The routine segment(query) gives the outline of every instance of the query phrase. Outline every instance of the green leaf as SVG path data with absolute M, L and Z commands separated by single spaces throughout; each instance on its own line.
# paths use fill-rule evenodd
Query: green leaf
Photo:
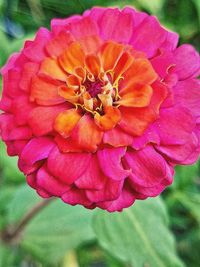
M 179 259 L 176 254 L 174 239 L 168 228 L 168 221 L 166 211 L 162 201 L 158 198 L 154 199 L 150 199 L 136 202 L 131 208 L 125 210 L 121 213 L 115 213 L 111 214 L 101 211 L 98 212 L 94 218 L 94 229 L 100 245 L 108 251 L 114 256 L 134 266 L 141 267 L 145 266 L 160 267 L 179 267 L 184 266 Z
M 14 257 L 15 259 L 13 252 L 12 254 L 12 250 L 8 247 L 4 245 L 0 242 L 0 267 L 14 267 L 13 263 L 14 261 Z
M 87 242 L 93 240 L 95 237 L 91 224 L 93 212 L 82 207 L 78 206 L 73 207 L 63 203 L 59 200 L 54 200 L 34 217 L 32 219 L 26 227 L 22 237 L 21 244 L 22 249 L 23 249 L 34 257 L 44 262 L 53 264 L 58 262 L 65 254 L 68 251 L 75 248 L 83 242 Z M 26 186 L 22 186 L 16 194 L 10 206 L 9 218 L 11 223 L 18 221 L 29 210 L 42 199 L 38 197 L 34 191 Z
M 200 226 L 200 214 L 199 210 L 200 204 L 200 195 L 198 193 L 190 192 L 176 192 L 175 196 L 178 201 L 188 210 L 191 215 L 198 223 Z
M 137 0 L 137 1 L 140 6 L 148 11 L 153 14 L 157 14 L 162 8 L 164 4 L 165 0 L 150 0 L 152 1 L 146 0 Z
M 1 141 L 0 142 L 0 152 L 1 150 L 0 159 L 0 164 L 1 176 L 6 182 L 10 182 L 19 183 L 25 180 L 24 175 L 19 171 L 17 162 L 19 158 L 15 157 L 10 157 L 7 155 L 6 148 L 5 144 Z

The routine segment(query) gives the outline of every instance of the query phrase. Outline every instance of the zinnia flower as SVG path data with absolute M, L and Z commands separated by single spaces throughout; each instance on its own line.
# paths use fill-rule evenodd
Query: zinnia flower
M 91 209 L 97 207 L 111 211 L 119 211 L 133 204 L 135 200 L 159 195 L 173 180 L 174 166 L 178 164 L 193 164 L 200 154 L 200 84 L 196 78 L 200 72 L 200 56 L 191 45 L 182 45 L 177 48 L 178 35 L 163 28 L 155 17 L 127 7 L 122 10 L 109 8 L 94 8 L 85 12 L 82 17 L 78 15 L 63 19 L 53 19 L 51 23 L 51 31 L 41 27 L 33 41 L 26 41 L 24 47 L 19 53 L 13 54 L 2 69 L 3 81 L 3 93 L 0 105 L 4 113 L 0 115 L 0 125 L 2 138 L 5 142 L 10 156 L 19 156 L 19 168 L 26 175 L 28 184 L 32 187 L 43 197 L 57 196 L 67 203 L 73 205 L 80 204 Z

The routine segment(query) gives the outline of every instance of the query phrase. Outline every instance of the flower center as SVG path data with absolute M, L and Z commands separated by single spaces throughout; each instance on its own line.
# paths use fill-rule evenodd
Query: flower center
M 102 83 L 99 79 L 93 82 L 89 80 L 87 80 L 83 83 L 83 87 L 84 85 L 87 91 L 90 95 L 93 98 L 97 97 L 97 95 L 101 93 L 103 84 Z

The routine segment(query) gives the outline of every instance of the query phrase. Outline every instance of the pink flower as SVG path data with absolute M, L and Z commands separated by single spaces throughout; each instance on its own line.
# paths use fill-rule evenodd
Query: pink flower
M 51 23 L 51 31 L 41 27 L 33 41 L 27 41 L 20 52 L 12 55 L 2 70 L 3 80 L 3 93 L 0 106 L 4 113 L 0 115 L 0 126 L 2 139 L 7 145 L 9 156 L 19 155 L 19 168 L 27 177 L 27 182 L 43 197 L 57 196 L 67 203 L 73 205 L 80 204 L 91 209 L 97 207 L 111 211 L 119 211 L 133 204 L 135 200 L 159 195 L 173 181 L 174 165 L 179 164 L 193 164 L 200 154 L 200 83 L 196 78 L 200 72 L 200 56 L 191 45 L 182 45 L 177 48 L 178 35 L 163 28 L 154 17 L 127 7 L 122 10 L 109 8 L 94 8 L 85 12 L 82 16 L 75 16 L 65 19 L 53 19 Z

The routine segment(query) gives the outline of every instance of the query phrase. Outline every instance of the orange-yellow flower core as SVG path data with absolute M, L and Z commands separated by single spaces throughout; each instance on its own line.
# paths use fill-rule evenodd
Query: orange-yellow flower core
M 100 131 L 106 131 L 115 127 L 121 119 L 120 106 L 135 108 L 147 107 L 150 103 L 153 94 L 153 90 L 151 84 L 156 80 L 157 76 L 150 63 L 146 58 L 144 54 L 136 51 L 131 47 L 127 45 L 123 45 L 112 42 L 108 42 L 99 44 L 98 49 L 89 55 L 79 42 L 72 42 L 62 54 L 57 59 L 48 58 L 44 61 L 41 67 L 41 71 L 46 74 L 63 82 L 59 87 L 58 92 L 59 96 L 66 99 L 66 102 L 73 104 L 75 108 L 62 113 L 57 116 L 54 127 L 63 137 L 68 137 L 70 133 L 84 114 L 87 113 L 93 118 Z

